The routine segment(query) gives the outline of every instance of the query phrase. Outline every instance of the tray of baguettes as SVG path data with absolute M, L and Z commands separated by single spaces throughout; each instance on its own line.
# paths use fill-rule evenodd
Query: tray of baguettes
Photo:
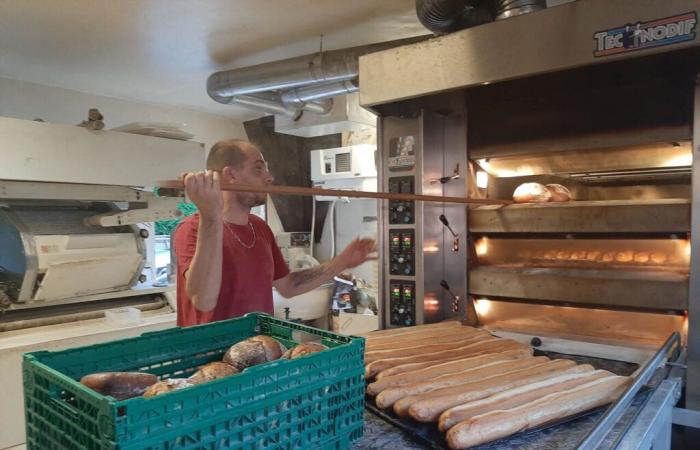
M 531 347 L 511 339 L 499 338 L 484 330 L 463 325 L 456 321 L 366 333 L 365 366 L 368 404 L 381 411 L 384 417 L 390 416 L 404 423 L 430 424 L 450 449 L 465 449 L 503 439 L 518 433 L 557 423 L 612 403 L 632 381 L 630 377 L 620 375 L 569 359 L 535 356 Z

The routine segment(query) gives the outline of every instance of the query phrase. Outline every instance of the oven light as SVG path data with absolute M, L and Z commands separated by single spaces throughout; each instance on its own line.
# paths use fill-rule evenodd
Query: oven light
M 488 172 L 491 170 L 491 166 L 489 160 L 487 159 L 480 159 L 476 161 L 479 167 Z
M 439 252 L 439 247 L 436 245 L 425 245 L 423 249 L 425 253 L 435 253 Z
M 425 298 L 424 299 L 424 310 L 429 311 L 437 311 L 439 308 L 440 301 L 436 298 L 434 294 L 427 294 Z
M 692 256 L 691 255 L 691 243 L 690 241 L 686 241 L 685 244 L 685 255 L 688 257 Z
M 491 308 L 491 303 L 489 300 L 485 299 L 477 299 L 479 300 L 475 300 L 474 304 L 476 312 L 479 317 L 483 317 L 487 315 L 489 312 Z
M 487 172 L 483 171 L 477 171 L 476 174 L 476 184 L 477 188 L 483 189 L 487 189 L 488 187 L 488 176 Z
M 487 238 L 482 238 L 475 242 L 475 249 L 478 256 L 483 256 L 487 254 L 488 250 L 488 242 Z

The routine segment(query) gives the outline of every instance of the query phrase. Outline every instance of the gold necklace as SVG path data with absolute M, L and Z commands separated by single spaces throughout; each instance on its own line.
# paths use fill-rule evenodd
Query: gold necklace
M 231 228 L 229 223 L 227 221 L 223 221 L 226 226 L 228 230 L 238 242 L 241 246 L 247 249 L 250 249 L 254 247 L 256 243 L 256 234 L 251 222 L 249 221 L 248 220 L 248 224 L 251 230 L 253 236 L 252 243 L 250 244 L 245 244 L 239 237 Z

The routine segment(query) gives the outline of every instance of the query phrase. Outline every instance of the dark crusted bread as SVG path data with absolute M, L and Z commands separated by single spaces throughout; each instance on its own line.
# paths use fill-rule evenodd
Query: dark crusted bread
M 157 376 L 148 373 L 134 372 L 102 372 L 87 375 L 81 378 L 80 383 L 98 392 L 103 395 L 111 396 L 118 400 L 123 400 L 142 395 L 148 387 L 158 382 Z
M 268 336 L 261 335 L 252 337 L 237 343 L 230 347 L 222 361 L 241 371 L 248 367 L 279 359 L 286 350 L 279 342 Z

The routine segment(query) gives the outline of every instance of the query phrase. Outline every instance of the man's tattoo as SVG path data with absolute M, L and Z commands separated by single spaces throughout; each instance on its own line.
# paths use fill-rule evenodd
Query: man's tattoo
M 295 287 L 299 287 L 303 284 L 320 279 L 324 280 L 332 278 L 335 274 L 332 267 L 326 263 L 313 268 L 291 273 L 290 276 L 290 280 Z

